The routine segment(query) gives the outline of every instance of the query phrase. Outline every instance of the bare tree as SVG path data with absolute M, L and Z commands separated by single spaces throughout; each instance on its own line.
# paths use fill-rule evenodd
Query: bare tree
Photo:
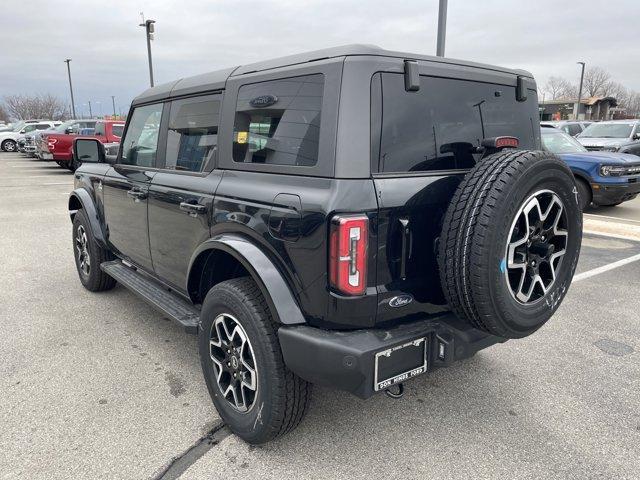
M 51 94 L 42 94 L 40 95 L 11 95 L 4 98 L 6 108 L 11 116 L 20 119 L 50 119 L 55 120 L 64 119 L 67 115 L 67 108 L 65 102 Z
M 559 98 L 566 99 L 577 99 L 578 94 L 578 90 L 577 86 L 570 83 L 569 81 L 565 80 L 562 86 L 562 88 L 559 94 Z
M 560 93 L 563 89 L 565 83 L 567 83 L 566 79 L 559 77 L 555 76 L 551 76 L 545 85 L 544 90 L 551 96 L 551 100 L 555 100 L 559 98 Z
M 590 97 L 601 95 L 602 96 L 606 85 L 610 82 L 611 76 L 606 70 L 596 66 L 587 69 L 584 76 L 583 88 L 585 93 L 585 96 Z
M 0 121 L 5 122 L 9 122 L 9 116 L 6 110 L 2 104 L 0 104 Z

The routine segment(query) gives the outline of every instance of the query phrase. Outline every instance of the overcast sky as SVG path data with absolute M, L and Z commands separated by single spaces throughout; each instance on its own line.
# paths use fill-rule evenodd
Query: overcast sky
M 156 84 L 225 67 L 303 51 L 352 43 L 369 43 L 388 49 L 428 54 L 435 54 L 438 0 L 261 0 L 110 0 L 105 2 L 61 0 L 3 0 L 0 18 L 0 97 L 11 94 L 52 93 L 68 99 L 68 86 L 64 59 L 70 56 L 77 111 L 90 100 L 95 113 L 111 114 L 111 95 L 116 95 L 116 109 L 126 111 L 132 98 L 149 86 L 144 31 L 139 27 L 141 11 L 156 21 L 156 40 L 152 43 Z M 449 0 L 446 56 L 524 69 L 532 71 L 541 87 L 551 75 L 564 76 L 577 84 L 579 73 L 578 60 L 607 69 L 615 79 L 632 89 L 640 91 L 640 0 L 584 0 L 571 2 L 544 0 L 529 2 L 514 0 Z

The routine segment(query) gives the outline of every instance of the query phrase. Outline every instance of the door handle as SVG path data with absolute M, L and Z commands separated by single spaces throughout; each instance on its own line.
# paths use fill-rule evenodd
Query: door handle
M 400 276 L 402 280 L 406 279 L 406 271 L 407 261 L 411 254 L 411 240 L 410 223 L 408 218 L 398 218 L 401 225 L 401 232 L 402 240 L 401 253 Z
M 207 208 L 205 205 L 202 205 L 197 203 L 185 202 L 181 202 L 180 205 L 180 209 L 189 213 L 193 213 L 198 214 L 206 212 Z
M 147 197 L 147 193 L 144 191 L 137 189 L 134 189 L 127 191 L 127 195 L 135 200 L 139 200 L 148 198 Z

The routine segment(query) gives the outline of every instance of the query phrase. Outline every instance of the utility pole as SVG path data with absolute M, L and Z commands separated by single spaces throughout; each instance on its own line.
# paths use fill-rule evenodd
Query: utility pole
M 143 11 L 141 14 L 143 22 L 138 26 L 144 27 L 146 32 L 146 36 L 149 68 L 150 84 L 152 88 L 154 85 L 153 70 L 151 48 L 151 42 L 154 38 L 155 26 L 154 28 L 155 20 L 144 20 Z
M 70 90 L 71 100 L 72 114 L 72 118 L 76 118 L 75 106 L 74 99 L 72 84 L 70 69 L 70 63 L 72 59 L 69 58 L 64 61 L 67 64 L 68 76 Z
M 581 75 L 580 79 L 578 97 L 577 102 L 574 109 L 574 120 L 578 120 L 579 108 L 580 104 L 583 85 L 583 81 L 585 68 L 585 62 L 578 62 L 576 63 L 581 65 Z
M 438 26 L 437 39 L 437 47 L 436 56 L 444 57 L 445 48 L 446 26 L 447 10 L 447 6 L 448 0 L 439 0 Z
M 111 97 L 112 99 L 113 115 L 115 117 L 116 117 L 116 113 L 115 100 L 115 96 L 112 95 Z
M 89 113 L 89 118 L 93 118 L 92 113 L 91 105 L 91 101 L 89 99 L 88 103 Z

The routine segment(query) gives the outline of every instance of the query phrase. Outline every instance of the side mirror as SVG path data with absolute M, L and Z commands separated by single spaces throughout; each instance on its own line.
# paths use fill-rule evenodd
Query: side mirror
M 635 133 L 633 136 L 633 139 L 636 140 L 640 140 L 640 132 L 637 132 L 639 133 Z
M 89 163 L 106 163 L 106 158 L 104 146 L 99 140 L 95 139 L 75 139 L 73 143 L 73 158 L 76 164 Z
M 74 129 L 71 127 L 67 127 L 65 130 L 65 134 L 70 134 L 74 132 Z

